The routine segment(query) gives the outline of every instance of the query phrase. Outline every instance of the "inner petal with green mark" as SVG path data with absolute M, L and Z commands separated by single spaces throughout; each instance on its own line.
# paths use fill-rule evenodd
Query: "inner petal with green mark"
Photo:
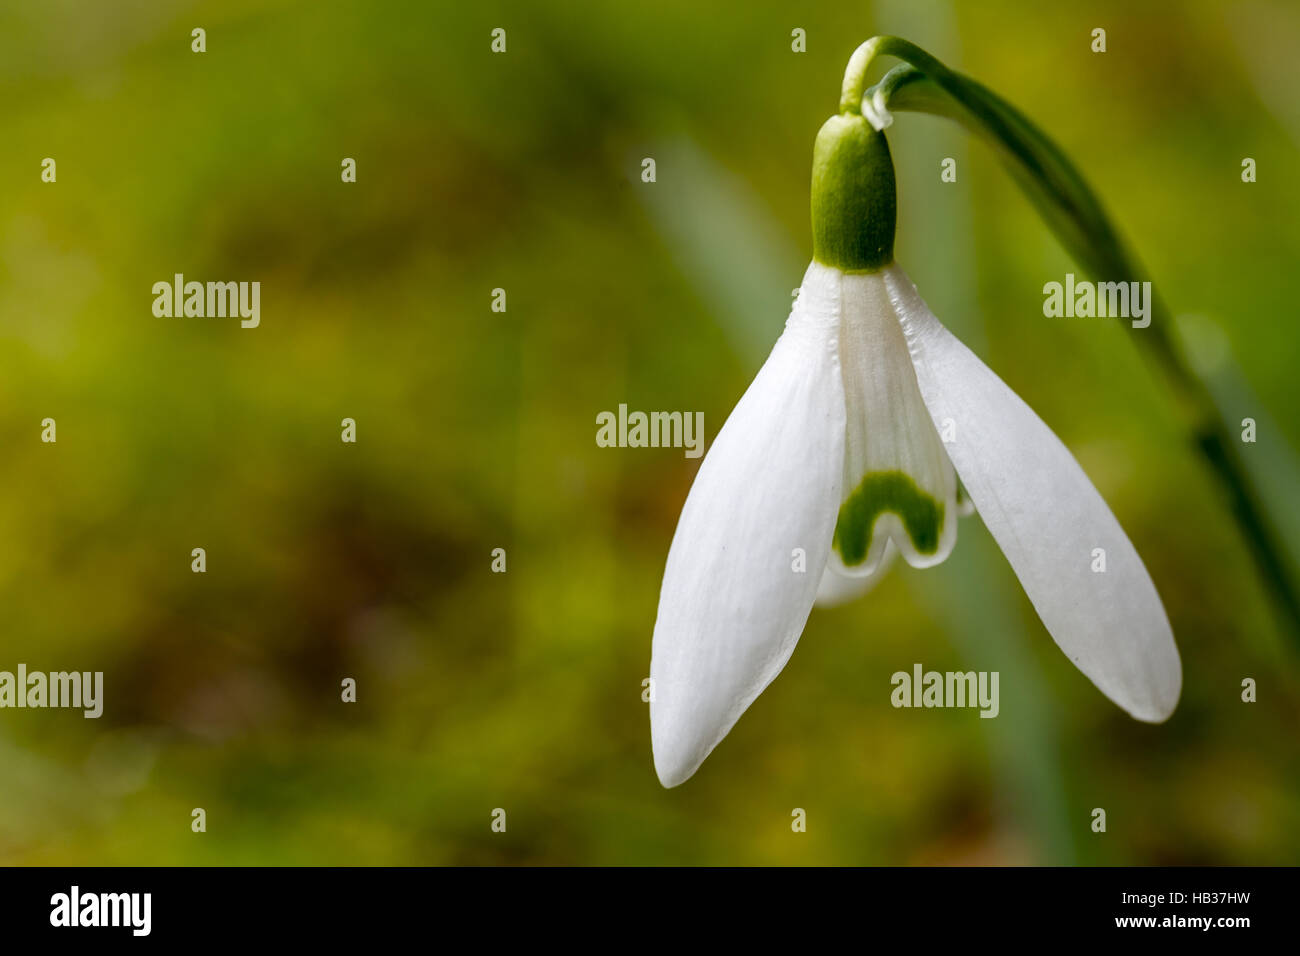
M 846 445 L 842 501 L 832 543 L 831 565 L 842 574 L 857 576 L 875 573 L 890 540 L 912 567 L 927 567 L 944 561 L 955 543 L 958 509 L 956 476 L 940 436 L 922 400 L 908 348 L 889 292 L 878 273 L 842 275 L 840 354 L 846 401 Z
M 869 472 L 840 508 L 833 544 L 845 564 L 852 567 L 865 561 L 877 519 L 888 512 L 897 516 L 917 553 L 932 555 L 937 551 L 945 512 L 945 504 L 919 488 L 913 479 L 901 471 Z

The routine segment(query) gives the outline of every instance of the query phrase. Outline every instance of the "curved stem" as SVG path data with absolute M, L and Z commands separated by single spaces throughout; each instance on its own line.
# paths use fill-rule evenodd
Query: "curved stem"
M 846 66 L 842 87 L 840 109 L 841 113 L 859 113 L 864 92 L 866 88 L 867 72 L 881 45 L 888 38 L 877 36 L 865 42 L 855 49 Z
M 875 58 L 880 55 L 894 56 L 934 77 L 944 73 L 952 73 L 941 62 L 911 42 L 895 36 L 881 35 L 867 40 L 856 49 L 847 63 L 842 85 L 840 112 L 860 113 L 867 86 L 867 73 Z

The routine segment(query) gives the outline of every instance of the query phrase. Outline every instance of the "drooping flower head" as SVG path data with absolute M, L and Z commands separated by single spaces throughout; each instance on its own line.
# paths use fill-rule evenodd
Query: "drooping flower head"
M 878 104 L 847 96 L 841 111 L 823 125 L 814 145 L 812 192 L 813 257 L 781 337 L 707 452 L 685 503 L 667 558 L 653 638 L 651 724 L 656 772 L 668 788 L 686 781 L 789 660 L 815 602 L 834 603 L 863 592 L 896 553 L 915 569 L 940 564 L 956 544 L 962 488 L 1003 551 L 1047 630 L 1073 663 L 1107 696 L 1137 719 L 1159 723 L 1172 713 L 1181 691 L 1181 666 L 1167 617 L 1145 566 L 1110 510 L 1065 446 L 1024 402 L 936 319 L 893 257 L 896 205 L 893 165 L 883 130 L 890 120 Z M 1097 547 L 1106 552 L 1106 573 L 1094 573 L 1091 560 Z

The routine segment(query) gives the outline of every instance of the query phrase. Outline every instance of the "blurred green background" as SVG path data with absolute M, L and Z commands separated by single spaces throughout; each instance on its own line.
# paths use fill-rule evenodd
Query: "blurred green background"
M 794 658 L 689 783 L 665 792 L 654 777 L 642 685 L 667 545 L 698 462 L 673 449 L 601 449 L 593 441 L 600 410 L 702 410 L 711 440 L 777 337 L 810 254 L 808 185 L 813 135 L 837 106 L 842 67 L 859 41 L 899 33 L 999 92 L 1041 124 L 1079 164 L 1153 274 L 1230 423 L 1257 418 L 1259 443 L 1242 447 L 1289 547 L 1296 538 L 1296 263 L 1300 258 L 1300 11 L 1293 2 L 911 3 L 582 4 L 54 1 L 5 4 L 0 19 L 0 670 L 103 670 L 106 713 L 0 710 L 0 862 L 11 864 L 975 863 L 1200 864 L 1295 863 L 1300 853 L 1300 637 L 1278 622 L 1222 497 L 1129 331 L 1112 321 L 1042 317 L 1042 284 L 1075 270 L 988 150 L 941 120 L 901 113 L 890 133 L 900 188 L 898 257 L 936 313 L 1036 409 L 1075 452 L 1144 556 L 1171 618 L 1186 670 L 1182 703 L 1166 726 L 1140 725 L 1105 699 L 1054 646 L 977 517 L 963 521 L 954 556 L 931 572 L 898 567 L 863 601 L 813 614 Z M 912 666 L 1001 671 L 1001 715 L 891 709 L 889 675 Z M 198 280 L 260 280 L 262 327 L 243 331 L 234 320 L 154 318 L 151 285 L 178 272 Z M 358 183 L 340 182 L 341 158 L 357 159 Z M 940 183 L 942 158 L 958 159 L 958 182 Z M 489 52 L 492 28 L 507 29 L 507 54 Z M 39 441 L 44 417 L 58 420 L 58 444 Z M 358 703 L 339 701 L 344 676 L 358 680 Z M 207 548 L 207 574 L 190 572 L 193 547 Z M 190 52 L 191 28 L 207 29 L 207 53 Z M 657 159 L 657 183 L 640 182 L 641 158 Z M 1258 703 L 1240 702 L 1242 678 L 1258 681 Z M 357 420 L 357 444 L 340 442 L 342 418 Z M 57 159 L 57 184 L 39 181 L 45 156 Z M 808 833 L 791 833 L 792 808 L 807 810 Z M 1091 832 L 1092 807 L 1107 809 L 1107 833 Z M 1107 29 L 1108 52 L 1089 51 L 1094 27 Z M 207 833 L 190 832 L 193 807 L 207 810 Z M 508 573 L 490 573 L 496 547 L 508 550 Z M 507 289 L 508 312 L 489 311 L 495 287 Z M 1239 178 L 1245 156 L 1258 161 L 1258 183 Z M 792 29 L 806 30 L 807 53 L 791 52 Z M 507 833 L 489 828 L 496 807 L 508 811 Z

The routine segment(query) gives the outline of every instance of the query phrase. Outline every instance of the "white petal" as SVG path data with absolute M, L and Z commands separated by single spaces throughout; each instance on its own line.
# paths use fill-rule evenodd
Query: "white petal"
M 847 432 L 841 509 L 830 564 L 840 575 L 857 576 L 874 573 L 891 541 L 912 567 L 928 567 L 942 562 L 952 552 L 957 532 L 956 476 L 922 398 L 907 344 L 882 274 L 845 275 L 840 283 L 843 314 L 840 335 L 840 355 L 845 388 Z
M 849 576 L 841 572 L 834 561 L 828 561 L 816 596 L 815 606 L 825 608 L 835 607 L 852 601 L 867 594 L 887 572 L 892 565 L 898 552 L 892 542 L 887 542 L 883 556 L 871 574 Z
M 836 351 L 838 320 L 837 272 L 815 264 L 810 267 L 784 331 L 758 375 L 734 409 L 704 459 L 683 508 L 667 560 L 653 641 L 651 723 L 655 767 L 663 786 L 674 787 L 689 778 L 759 693 L 774 679 L 789 658 L 808 618 L 825 565 L 839 505 L 845 423 L 844 396 Z M 795 549 L 803 549 L 804 561 L 798 562 Z
M 1136 718 L 1153 723 L 1165 720 L 1176 706 L 1181 690 L 1181 665 L 1169 622 L 1147 570 L 1111 511 L 1068 450 L 1026 404 L 933 316 L 903 271 L 892 265 L 885 273 L 913 358 L 921 391 L 937 427 L 946 417 L 955 421 L 955 440 L 946 446 L 964 486 L 1057 645 L 1102 692 Z M 1092 571 L 1094 548 L 1105 549 L 1106 571 Z

